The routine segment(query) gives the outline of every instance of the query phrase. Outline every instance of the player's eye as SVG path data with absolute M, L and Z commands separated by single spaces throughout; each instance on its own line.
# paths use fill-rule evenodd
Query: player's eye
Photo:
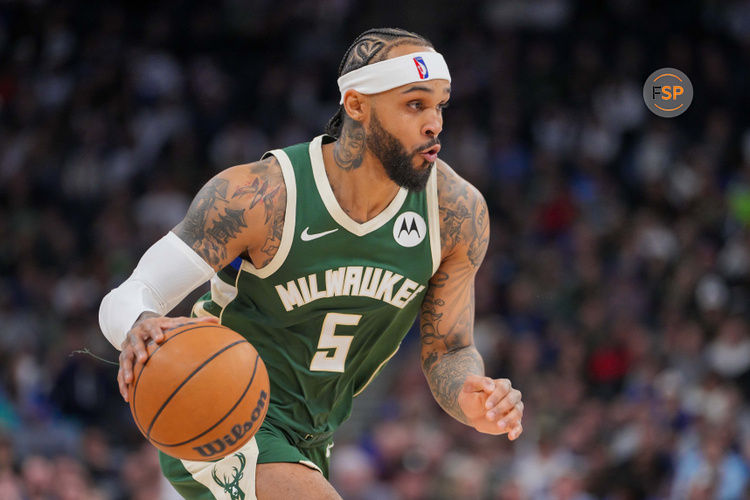
M 410 101 L 408 104 L 408 106 L 416 110 L 420 110 L 423 109 L 423 105 L 421 101 Z
M 449 107 L 449 102 L 439 103 L 438 108 L 441 112 Z

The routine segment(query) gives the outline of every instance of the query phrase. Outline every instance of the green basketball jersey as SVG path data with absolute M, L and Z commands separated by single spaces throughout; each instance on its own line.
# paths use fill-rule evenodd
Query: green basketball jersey
M 434 168 L 424 192 L 411 192 L 402 188 L 390 204 L 374 218 L 364 223 L 353 221 L 338 204 L 326 175 L 321 147 L 330 137 L 318 136 L 313 141 L 270 152 L 280 162 L 287 193 L 287 205 L 281 243 L 273 259 L 260 270 L 247 260 L 238 259 L 217 274 L 211 281 L 211 292 L 195 305 L 195 314 L 207 313 L 220 317 L 221 323 L 245 336 L 257 349 L 266 365 L 271 383 L 271 401 L 266 418 L 311 444 L 327 438 L 350 413 L 353 397 L 360 393 L 395 352 L 416 317 L 430 279 L 440 263 L 440 245 L 436 177 Z

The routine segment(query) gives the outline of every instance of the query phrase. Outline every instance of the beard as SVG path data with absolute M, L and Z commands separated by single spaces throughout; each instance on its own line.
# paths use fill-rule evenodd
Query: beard
M 389 178 L 398 185 L 412 191 L 420 191 L 424 189 L 434 166 L 425 160 L 420 169 L 413 167 L 413 158 L 417 153 L 440 143 L 436 138 L 426 144 L 421 146 L 411 153 L 406 150 L 401 141 L 384 129 L 373 111 L 369 130 L 366 139 L 366 146 L 378 159 L 382 164 Z

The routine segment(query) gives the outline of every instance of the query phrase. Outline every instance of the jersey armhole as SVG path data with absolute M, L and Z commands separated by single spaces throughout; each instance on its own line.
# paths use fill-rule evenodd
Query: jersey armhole
M 280 245 L 271 261 L 260 269 L 256 268 L 251 262 L 243 259 L 241 269 L 249 273 L 262 279 L 267 278 L 275 272 L 282 266 L 288 255 L 292 245 L 294 235 L 296 220 L 296 184 L 293 166 L 287 154 L 282 149 L 276 149 L 264 154 L 264 158 L 272 154 L 278 161 L 281 168 L 286 190 L 286 203 L 285 216 Z
M 430 246 L 432 258 L 432 275 L 436 274 L 441 262 L 441 242 L 440 233 L 439 206 L 437 188 L 437 163 L 431 173 L 426 186 L 426 190 L 428 223 L 430 239 Z

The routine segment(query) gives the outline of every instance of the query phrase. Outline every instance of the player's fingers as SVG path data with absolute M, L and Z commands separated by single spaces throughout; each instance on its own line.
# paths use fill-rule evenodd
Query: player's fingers
M 145 338 L 154 338 L 157 334 L 156 330 L 160 329 L 151 324 L 140 324 L 128 334 L 130 347 L 131 347 L 137 362 L 144 363 L 148 357 L 148 354 L 146 349 L 146 345 L 144 341 Z
M 494 390 L 495 384 L 493 380 L 487 377 L 480 376 L 476 375 L 468 375 L 465 380 L 463 386 L 462 391 L 467 393 L 476 392 L 491 392 Z
M 485 409 L 492 409 L 508 396 L 511 391 L 512 387 L 510 380 L 506 379 L 497 379 L 494 385 L 495 388 L 489 396 L 485 404 Z M 508 405 L 508 410 L 515 403 L 514 401 L 512 404 Z
M 205 316 L 196 318 L 195 317 L 195 321 L 200 322 L 206 322 L 219 324 L 219 320 L 217 317 L 213 316 Z
M 120 353 L 119 360 L 120 367 L 118 371 L 118 384 L 120 392 L 124 400 L 127 401 L 127 386 L 132 380 L 132 351 L 127 347 Z
M 187 323 L 198 322 L 200 318 L 178 317 L 163 317 L 159 318 L 160 322 L 160 326 L 163 328 L 173 328 Z
M 518 403 L 520 404 L 515 407 L 498 421 L 499 428 L 512 429 L 518 425 L 521 421 L 523 414 L 523 410 L 522 403 Z
M 511 430 L 508 434 L 508 438 L 512 441 L 516 440 L 522 434 L 523 430 L 523 426 L 519 423 L 518 425 Z
M 173 318 L 153 318 L 143 322 L 138 325 L 143 331 L 143 336 L 141 337 L 147 345 L 149 339 L 153 340 L 155 343 L 160 344 L 164 339 L 164 321 Z M 166 327 L 168 330 L 170 327 Z
M 181 317 L 161 318 L 162 321 L 161 326 L 164 329 L 169 329 L 177 327 L 187 323 L 196 323 L 200 322 L 217 323 L 219 322 L 218 318 L 211 316 L 204 316 L 195 318 Z
M 118 371 L 117 379 L 118 387 L 120 393 L 123 399 L 127 402 L 126 390 L 126 386 L 123 379 L 123 371 L 121 367 Z
M 512 389 L 493 407 L 488 410 L 487 417 L 491 420 L 495 417 L 501 417 L 514 408 L 522 399 L 521 393 L 516 389 Z M 488 400 L 496 395 L 493 393 Z

